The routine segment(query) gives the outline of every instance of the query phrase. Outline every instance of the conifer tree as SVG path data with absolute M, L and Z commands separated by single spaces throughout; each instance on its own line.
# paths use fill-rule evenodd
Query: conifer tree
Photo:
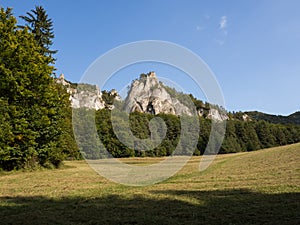
M 31 11 L 26 13 L 26 16 L 21 16 L 19 17 L 26 21 L 26 27 L 34 34 L 34 38 L 38 44 L 38 45 L 42 47 L 41 49 L 41 53 L 47 55 L 47 56 L 51 56 L 57 52 L 56 50 L 50 50 L 50 48 L 53 43 L 54 36 L 53 27 L 53 23 L 51 19 L 48 16 L 45 10 L 42 6 L 36 6 L 35 9 L 31 10 Z

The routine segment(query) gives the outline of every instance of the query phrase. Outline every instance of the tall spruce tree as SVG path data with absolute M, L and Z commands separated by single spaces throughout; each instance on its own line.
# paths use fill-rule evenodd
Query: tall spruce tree
M 56 50 L 50 50 L 51 45 L 52 47 L 54 36 L 53 27 L 53 23 L 51 19 L 48 16 L 45 10 L 42 6 L 37 6 L 29 12 L 26 13 L 26 16 L 20 16 L 20 18 L 24 19 L 26 23 L 26 27 L 34 34 L 34 38 L 38 44 L 41 48 L 41 53 L 47 55 L 47 56 L 51 56 L 57 52 Z M 23 29 L 24 27 L 21 26 Z

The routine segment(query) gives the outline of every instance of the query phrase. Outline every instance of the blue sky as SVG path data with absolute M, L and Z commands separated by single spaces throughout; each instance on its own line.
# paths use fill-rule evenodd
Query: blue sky
M 268 113 L 286 115 L 300 110 L 300 18 L 300 1 L 294 0 L 269 0 L 203 1 L 199 0 L 191 1 L 163 1 L 125 0 L 115 1 L 94 0 L 76 1 L 60 0 L 36 1 L 2 0 L 0 5 L 4 7 L 13 7 L 15 16 L 23 15 L 37 5 L 43 5 L 54 22 L 55 39 L 53 48 L 58 50 L 56 66 L 58 74 L 64 73 L 66 78 L 74 82 L 79 81 L 84 72 L 93 61 L 111 49 L 130 42 L 144 40 L 160 40 L 172 42 L 186 47 L 201 57 L 214 73 L 222 89 L 227 109 L 231 111 L 237 111 L 256 110 Z M 127 68 L 129 75 L 118 78 L 121 83 L 129 83 L 132 78 L 136 78 L 141 73 L 155 70 L 158 76 L 162 76 L 172 79 L 178 71 L 171 67 L 169 75 L 167 67 L 148 64 Z M 184 80 L 177 80 L 184 90 L 202 98 L 200 91 Z

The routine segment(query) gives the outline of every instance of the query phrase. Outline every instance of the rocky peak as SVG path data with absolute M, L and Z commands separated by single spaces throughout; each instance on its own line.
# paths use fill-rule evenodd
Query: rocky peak
M 60 78 L 57 78 L 56 82 L 62 84 L 64 86 L 70 86 L 70 83 L 65 80 L 64 74 L 62 74 L 58 77 Z
M 161 84 L 156 76 L 155 72 L 151 72 L 147 74 L 141 74 L 139 79 L 134 80 L 132 83 L 126 99 L 125 100 L 125 110 L 128 112 L 132 112 L 137 111 L 146 113 L 157 114 L 161 113 L 177 115 L 187 114 L 188 115 L 192 115 L 192 114 L 189 108 L 176 99 L 171 97 L 169 93 L 166 90 Z

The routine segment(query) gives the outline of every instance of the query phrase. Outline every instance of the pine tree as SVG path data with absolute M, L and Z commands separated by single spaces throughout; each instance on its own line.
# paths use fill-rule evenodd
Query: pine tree
M 35 9 L 31 10 L 31 12 L 27 12 L 25 16 L 21 16 L 19 17 L 26 21 L 26 27 L 34 34 L 34 38 L 38 44 L 41 48 L 41 53 L 46 55 L 47 56 L 51 56 L 57 52 L 57 50 L 50 50 L 50 48 L 53 43 L 54 36 L 53 27 L 53 23 L 51 19 L 48 16 L 45 10 L 42 6 L 36 6 Z M 25 26 L 21 26 L 22 29 Z

